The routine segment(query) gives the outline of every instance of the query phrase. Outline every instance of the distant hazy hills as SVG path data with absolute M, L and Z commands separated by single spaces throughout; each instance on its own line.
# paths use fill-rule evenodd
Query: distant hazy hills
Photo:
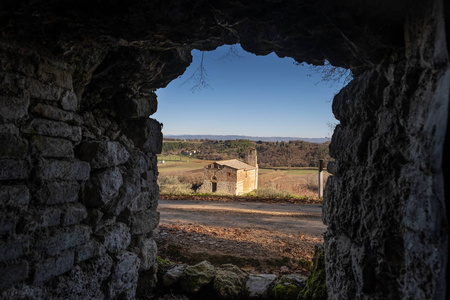
M 256 137 L 252 136 L 232 135 L 175 135 L 165 134 L 164 136 L 165 138 L 184 139 L 199 139 L 222 140 L 229 140 L 244 139 L 254 141 L 279 142 L 283 141 L 287 142 L 291 140 L 300 140 L 315 143 L 324 143 L 331 140 L 328 138 L 311 138 L 289 137 Z

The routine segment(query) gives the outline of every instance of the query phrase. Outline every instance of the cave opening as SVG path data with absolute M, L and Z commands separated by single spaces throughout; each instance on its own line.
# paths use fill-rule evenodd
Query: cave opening
M 444 181 L 447 171 L 440 163 L 449 159 L 443 152 L 448 116 L 448 92 L 448 5 L 441 0 L 386 3 L 382 1 L 359 2 L 355 1 L 214 1 L 190 0 L 182 3 L 167 1 L 95 1 L 95 8 L 87 1 L 7 1 L 1 3 L 1 108 L 0 194 L 1 200 L 0 286 L 2 298 L 135 298 L 138 279 L 144 281 L 150 290 L 155 283 L 156 251 L 152 233 L 159 219 L 156 209 L 158 196 L 156 154 L 161 151 L 161 124 L 147 117 L 156 111 L 153 89 L 163 87 L 183 72 L 190 62 L 192 49 L 211 50 L 221 45 L 239 42 L 245 50 L 260 55 L 273 52 L 319 66 L 326 58 L 333 65 L 351 69 L 355 79 L 333 99 L 333 110 L 340 121 L 334 132 L 330 150 L 337 162 L 328 168 L 336 175 L 328 180 L 323 208 L 323 219 L 328 228 L 325 237 L 326 287 L 331 298 L 445 299 L 448 250 L 448 216 Z

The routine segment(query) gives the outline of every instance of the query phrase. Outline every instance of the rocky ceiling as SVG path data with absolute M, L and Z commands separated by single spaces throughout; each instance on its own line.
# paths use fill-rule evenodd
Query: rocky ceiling
M 262 0 L 258 1 L 190 0 L 184 1 L 146 0 L 136 1 L 108 0 L 18 1 L 5 0 L 1 2 L 0 23 L 2 39 L 29 43 L 40 42 L 56 56 L 63 56 L 75 67 L 74 74 L 75 89 L 79 97 L 84 93 L 86 84 L 99 96 L 108 97 L 108 83 L 119 83 L 128 87 L 115 95 L 135 93 L 139 90 L 163 87 L 182 73 L 191 61 L 190 51 L 195 48 L 202 50 L 212 50 L 221 45 L 240 43 L 245 50 L 260 55 L 265 55 L 274 51 L 279 57 L 289 56 L 300 62 L 321 65 L 326 59 L 336 66 L 350 68 L 355 75 L 374 66 L 404 44 L 403 26 L 406 13 L 412 4 L 407 1 L 340 0 L 336 1 L 328 0 Z M 97 102 L 93 99 L 89 104 Z

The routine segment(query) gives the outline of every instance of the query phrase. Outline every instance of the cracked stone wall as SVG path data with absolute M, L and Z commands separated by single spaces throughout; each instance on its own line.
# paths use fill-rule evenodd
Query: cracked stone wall
M 450 7 L 444 0 L 409 1 L 287 0 L 231 1 L 207 0 L 167 1 L 163 0 L 31 1 L 3 0 L 0 6 L 0 298 L 46 299 L 50 298 L 133 299 L 138 286 L 148 288 L 154 286 L 155 244 L 151 234 L 158 222 L 156 210 L 158 195 L 156 157 L 161 148 L 161 124 L 149 118 L 157 109 L 156 90 L 182 74 L 191 61 L 191 49 L 211 50 L 221 45 L 239 42 L 245 50 L 262 56 L 271 52 L 316 65 L 329 61 L 332 65 L 349 68 L 355 79 L 334 98 L 333 111 L 340 124 L 335 131 L 329 148 L 337 163 L 329 164 L 330 177 L 324 197 L 323 218 L 328 227 L 325 237 L 325 251 L 328 295 L 332 299 L 399 299 L 420 298 L 445 299 L 448 237 L 448 171 L 442 163 L 449 156 L 444 151 L 447 127 L 450 84 L 448 51 Z

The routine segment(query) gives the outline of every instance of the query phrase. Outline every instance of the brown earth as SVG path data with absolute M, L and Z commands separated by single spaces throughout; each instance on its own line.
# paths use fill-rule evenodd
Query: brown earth
M 278 200 L 277 203 L 270 203 L 234 201 L 160 200 L 158 211 L 162 214 L 159 229 L 156 235 L 160 257 L 182 263 L 194 264 L 203 260 L 207 260 L 216 265 L 227 263 L 232 263 L 249 272 L 282 274 L 291 273 L 308 273 L 315 244 L 323 242 L 323 233 L 326 229 L 321 220 L 321 206 L 316 204 L 295 204 Z

